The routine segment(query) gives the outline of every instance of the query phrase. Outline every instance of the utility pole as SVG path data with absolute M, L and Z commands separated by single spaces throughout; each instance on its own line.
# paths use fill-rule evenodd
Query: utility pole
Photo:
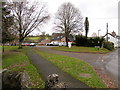
M 98 38 L 99 36 L 99 31 L 101 31 L 101 29 L 99 29 L 98 32 Z
M 108 22 L 106 28 L 107 29 L 107 33 L 106 31 L 107 36 L 106 39 L 108 43 Z

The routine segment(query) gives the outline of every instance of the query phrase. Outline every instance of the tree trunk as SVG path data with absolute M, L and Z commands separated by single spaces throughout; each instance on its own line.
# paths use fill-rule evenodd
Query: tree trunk
M 68 37 L 67 36 L 65 37 L 66 43 L 66 47 L 68 47 Z
M 22 49 L 22 44 L 23 40 L 19 40 L 19 45 L 18 49 Z
M 4 51 L 4 44 L 3 42 L 2 51 L 3 53 Z

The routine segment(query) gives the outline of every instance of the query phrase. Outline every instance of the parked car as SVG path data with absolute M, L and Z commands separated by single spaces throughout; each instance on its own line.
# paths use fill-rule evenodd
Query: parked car
M 22 43 L 22 46 L 35 46 L 37 44 L 33 43 Z
M 30 43 L 30 46 L 36 46 L 36 44 L 34 43 Z
M 22 43 L 22 46 L 27 46 L 27 43 Z
M 59 46 L 59 43 L 54 41 L 50 42 L 52 43 L 48 43 L 45 45 L 50 46 Z

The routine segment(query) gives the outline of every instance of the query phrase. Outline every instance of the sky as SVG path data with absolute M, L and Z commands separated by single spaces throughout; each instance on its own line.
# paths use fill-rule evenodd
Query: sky
M 83 18 L 88 17 L 89 23 L 89 31 L 88 36 L 92 36 L 93 32 L 94 33 L 98 34 L 98 30 L 100 30 L 99 32 L 100 36 L 102 36 L 106 34 L 106 23 L 108 23 L 108 32 L 110 33 L 114 30 L 117 34 L 118 32 L 118 3 L 120 0 L 30 0 L 32 1 L 41 2 L 45 2 L 46 5 L 48 9 L 48 11 L 50 14 L 51 18 L 48 22 L 48 23 L 45 24 L 44 27 L 41 28 L 41 32 L 44 31 L 47 33 L 52 34 L 54 32 L 53 25 L 55 18 L 54 20 L 55 14 L 56 13 L 57 13 L 58 8 L 64 3 L 69 2 L 73 4 L 74 6 L 80 10 L 83 17 Z M 35 31 L 30 34 L 34 35 L 39 35 L 40 33 L 40 31 L 35 30 Z M 84 35 L 84 32 L 81 33 Z

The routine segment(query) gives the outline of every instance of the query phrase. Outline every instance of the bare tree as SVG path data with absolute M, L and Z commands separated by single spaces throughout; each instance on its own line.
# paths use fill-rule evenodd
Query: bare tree
M 97 33 L 94 32 L 92 35 L 92 37 L 97 37 Z
M 29 3 L 31 2 L 10 2 L 9 4 L 12 10 L 12 12 L 14 16 L 15 21 L 14 28 L 15 29 L 18 31 L 19 35 L 19 48 L 22 48 L 22 45 L 21 45 L 23 41 L 25 38 L 26 37 L 32 32 L 39 26 L 43 24 L 43 22 L 44 24 L 47 19 L 48 21 L 49 16 L 47 11 L 46 10 L 45 4 L 44 6 L 43 4 L 37 5 L 37 3 L 31 4 Z
M 81 31 L 82 31 L 83 24 L 82 20 L 83 22 L 82 18 L 83 19 L 79 10 L 76 8 L 70 3 L 66 3 L 62 4 L 58 10 L 57 15 L 56 13 L 56 18 L 55 22 L 56 28 L 55 28 L 58 32 L 63 33 L 64 33 L 66 41 L 66 46 L 68 46 L 68 36 L 73 33 L 77 33 Z

